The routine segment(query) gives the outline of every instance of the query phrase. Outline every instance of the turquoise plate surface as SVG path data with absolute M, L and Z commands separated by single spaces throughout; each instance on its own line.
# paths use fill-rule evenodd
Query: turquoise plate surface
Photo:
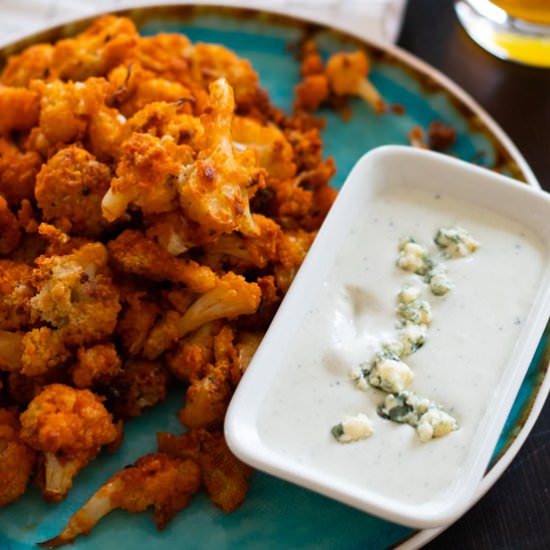
M 361 101 L 351 102 L 353 116 L 346 122 L 333 112 L 322 113 L 328 119 L 324 135 L 324 153 L 335 158 L 338 171 L 333 183 L 338 188 L 358 158 L 371 148 L 385 144 L 407 144 L 407 133 L 416 125 L 426 128 L 435 118 L 456 127 L 458 135 L 457 143 L 450 152 L 460 158 L 509 173 L 520 179 L 529 180 L 533 177 L 515 150 L 462 99 L 438 82 L 438 78 L 420 71 L 400 56 L 367 44 L 342 33 L 286 17 L 260 12 L 227 8 L 181 7 L 147 8 L 123 12 L 135 20 L 144 36 L 161 32 L 185 32 L 192 40 L 221 43 L 251 61 L 275 104 L 289 110 L 293 100 L 293 86 L 299 78 L 298 65 L 287 48 L 307 32 L 314 32 L 325 55 L 342 49 L 367 48 L 373 61 L 371 79 L 388 102 L 405 106 L 405 113 L 377 116 Z M 249 548 L 379 549 L 397 545 L 413 535 L 413 530 L 363 513 L 264 474 L 256 472 L 252 478 L 249 495 L 242 507 L 228 516 L 212 506 L 204 494 L 197 495 L 188 509 L 180 513 L 163 532 L 158 532 L 148 513 L 133 514 L 117 511 L 105 518 L 90 536 L 77 539 L 74 547 L 83 549 L 122 550 L 141 548 L 160 550 Z M 127 423 L 123 445 L 113 456 L 103 454 L 78 476 L 68 498 L 57 505 L 45 504 L 33 487 L 18 501 L 0 511 L 0 550 L 28 549 L 60 532 L 70 517 L 109 476 L 146 453 L 156 450 L 155 431 L 182 431 L 176 415 L 182 404 L 183 387 L 175 388 L 166 402 L 146 415 Z M 496 448 L 491 467 L 502 457 L 527 418 L 547 370 L 548 358 L 548 326 Z M 35 35 L 0 51 L 0 60 L 30 44 L 73 34 L 86 25 L 86 20 Z

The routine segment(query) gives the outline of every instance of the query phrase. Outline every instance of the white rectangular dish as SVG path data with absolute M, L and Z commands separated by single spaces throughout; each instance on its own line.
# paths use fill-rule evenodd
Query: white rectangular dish
M 371 151 L 355 165 L 233 398 L 224 424 L 227 442 L 234 453 L 252 466 L 379 516 L 414 527 L 431 527 L 448 523 L 467 509 L 486 467 L 550 313 L 550 196 L 497 174 L 440 154 L 390 145 Z M 432 318 L 420 345 L 406 359 L 412 373 L 406 381 L 394 377 L 391 392 L 411 391 L 438 404 L 458 421 L 458 430 L 430 440 L 418 427 L 387 421 L 376 412 L 389 394 L 369 386 L 360 391 L 350 376 L 394 341 L 405 322 L 397 323 L 396 296 L 401 289 L 417 287 L 429 303 Z M 435 296 L 426 277 L 396 267 L 399 243 L 411 236 L 435 253 L 447 271 L 450 291 Z M 453 259 L 438 252 L 432 240 L 442 226 L 463 226 L 482 244 L 474 255 Z M 331 434 L 331 428 L 358 414 L 365 414 L 374 433 L 368 438 L 341 445 Z

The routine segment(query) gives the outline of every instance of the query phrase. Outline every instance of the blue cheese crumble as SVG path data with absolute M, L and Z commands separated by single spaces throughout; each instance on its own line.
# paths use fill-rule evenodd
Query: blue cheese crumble
M 467 230 L 459 226 L 455 226 L 439 229 L 434 239 L 439 248 L 443 250 L 446 255 L 451 258 L 459 258 L 467 256 L 473 253 L 479 248 L 480 244 Z
M 431 268 L 426 275 L 426 281 L 429 285 L 431 291 L 434 295 L 439 296 L 445 295 L 454 286 L 448 276 L 446 267 L 440 264 L 438 264 Z
M 400 243 L 399 248 L 399 254 L 396 264 L 401 269 L 421 275 L 425 275 L 431 265 L 427 249 L 418 243 L 412 238 L 408 238 Z
M 345 417 L 342 421 L 334 426 L 331 430 L 333 436 L 339 443 L 347 443 L 368 438 L 374 433 L 374 431 L 371 419 L 366 415 L 362 413 L 356 414 L 358 415 Z
M 417 435 L 422 442 L 426 442 L 434 438 L 443 436 L 459 428 L 458 423 L 455 418 L 445 411 L 437 404 L 425 398 L 420 397 L 412 392 L 406 391 L 389 394 L 378 408 L 378 412 L 381 417 L 397 423 L 402 423 L 407 424 L 415 428 Z
M 417 299 L 409 303 L 399 302 L 397 309 L 398 315 L 404 319 L 404 320 L 414 324 L 428 325 L 431 323 L 432 317 L 431 307 L 429 303 L 422 299 Z

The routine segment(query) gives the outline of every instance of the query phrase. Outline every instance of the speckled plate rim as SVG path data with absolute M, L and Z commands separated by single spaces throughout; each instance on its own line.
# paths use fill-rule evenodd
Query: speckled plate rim
M 527 184 L 540 188 L 540 184 L 521 153 L 505 132 L 487 112 L 466 92 L 457 84 L 441 72 L 412 54 L 393 44 L 363 36 L 359 33 L 336 24 L 327 16 L 319 14 L 305 16 L 299 9 L 273 7 L 269 9 L 254 6 L 254 2 L 243 0 L 212 2 L 207 0 L 183 1 L 165 0 L 161 5 L 153 3 L 141 4 L 134 7 L 129 6 L 116 10 L 100 10 L 82 17 L 60 17 L 41 30 L 35 30 L 14 40 L 0 41 L 0 54 L 6 51 L 10 55 L 31 44 L 43 40 L 48 40 L 48 34 L 59 32 L 66 27 L 70 28 L 80 26 L 102 14 L 113 13 L 134 18 L 143 12 L 167 9 L 198 7 L 214 11 L 219 15 L 224 11 L 237 17 L 239 10 L 252 16 L 270 15 L 288 23 L 305 27 L 309 24 L 318 25 L 322 30 L 333 31 L 342 36 L 354 39 L 362 43 L 368 48 L 375 49 L 388 54 L 400 63 L 434 82 L 447 92 L 449 96 L 468 109 L 478 120 L 482 129 L 488 130 L 497 145 L 503 148 L 517 166 L 519 174 L 513 176 L 523 178 Z M 500 477 L 515 457 L 531 431 L 543 407 L 550 390 L 550 358 L 547 352 L 541 361 L 546 361 L 546 371 L 541 381 L 532 391 L 537 394 L 526 403 L 520 420 L 521 428 L 515 435 L 511 435 L 511 442 L 496 459 L 483 478 L 470 505 L 472 506 L 481 499 Z M 414 550 L 421 547 L 436 537 L 450 525 L 417 531 L 391 548 L 395 550 Z

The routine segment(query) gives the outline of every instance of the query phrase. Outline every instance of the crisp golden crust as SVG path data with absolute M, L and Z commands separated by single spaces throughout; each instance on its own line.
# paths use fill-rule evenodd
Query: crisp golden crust
M 110 415 L 98 397 L 88 390 L 78 390 L 62 384 L 53 384 L 46 387 L 38 396 L 33 399 L 27 408 L 21 415 L 20 419 L 22 427 L 21 437 L 25 442 L 38 451 L 53 453 L 77 454 L 85 454 L 88 458 L 93 458 L 99 451 L 102 446 L 110 443 L 115 440 L 117 433 Z
M 75 145 L 71 145 L 60 150 L 43 165 L 36 179 L 35 195 L 38 206 L 41 210 L 43 219 L 68 232 L 88 237 L 99 237 L 108 224 L 101 214 L 101 201 L 109 186 L 111 175 L 109 167 L 97 161 L 94 156 L 84 149 Z
M 15 130 L 27 130 L 35 126 L 38 120 L 39 110 L 39 96 L 35 91 L 7 86 L 0 84 L 0 135 L 6 135 Z
M 21 440 L 19 433 L 20 427 L 16 411 L 8 409 L 0 409 L 0 506 L 6 505 L 18 499 L 25 491 L 29 482 L 34 467 L 35 453 L 30 447 Z
M 33 151 L 23 152 L 12 142 L 4 138 L 0 138 L 0 193 L 12 208 L 19 206 L 23 199 L 32 199 L 34 196 L 34 191 L 35 179 L 42 162 L 40 155 Z
M 21 233 L 18 220 L 13 212 L 9 208 L 5 199 L 0 194 L 0 256 L 9 254 L 17 248 L 21 238 Z
M 90 388 L 97 384 L 106 384 L 112 381 L 121 371 L 121 361 L 117 353 L 115 346 L 112 344 L 100 344 L 87 348 L 82 347 L 78 350 L 77 357 L 77 362 L 71 369 L 72 378 L 74 385 L 78 388 Z
M 29 299 L 34 294 L 30 283 L 31 279 L 32 269 L 29 265 L 8 260 L 4 260 L 0 259 L 0 329 L 9 330 L 20 330 L 26 328 L 30 320 L 30 308 Z

